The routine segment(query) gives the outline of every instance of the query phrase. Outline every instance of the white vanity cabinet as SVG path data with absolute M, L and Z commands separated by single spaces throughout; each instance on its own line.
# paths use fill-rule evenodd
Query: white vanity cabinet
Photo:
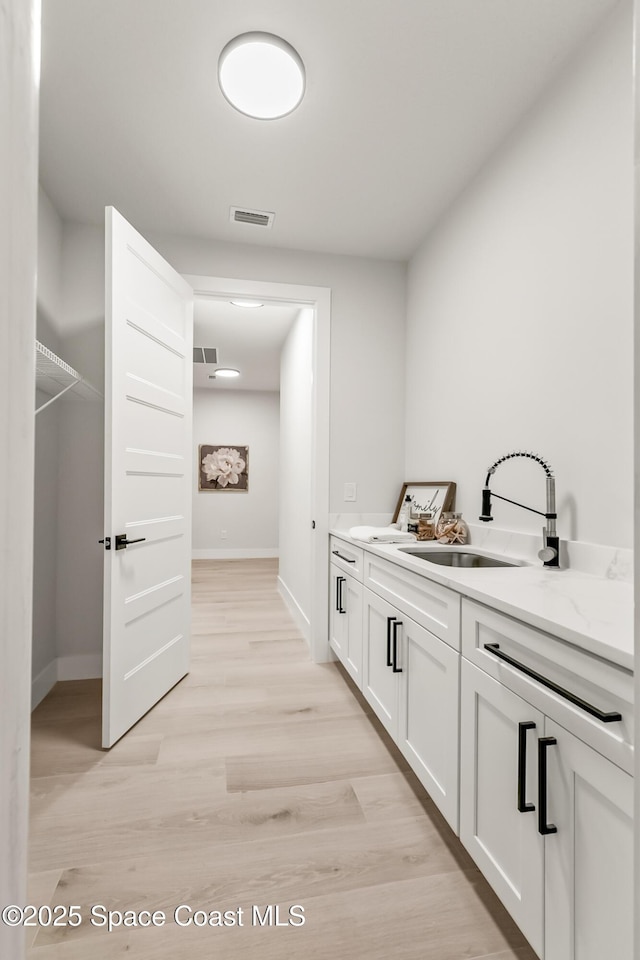
M 362 688 L 362 666 L 363 612 L 362 608 L 363 592 L 362 578 L 363 558 L 362 550 L 332 536 L 330 544 L 330 633 L 329 638 L 330 646 L 359 688 Z
M 430 623 L 433 609 L 434 586 L 437 594 L 438 624 L 448 639 L 452 639 L 451 620 L 457 620 L 459 599 L 455 594 L 411 573 L 400 571 L 401 576 L 384 568 L 394 566 L 365 555 L 365 580 L 363 634 L 363 692 L 374 710 L 453 829 L 458 833 L 459 652 L 408 614 L 408 610 Z M 389 577 L 393 576 L 393 603 L 370 588 L 371 583 L 378 585 L 381 569 Z
M 462 601 L 460 836 L 462 841 L 531 944 L 543 960 L 597 960 L 606 955 L 622 960 L 632 959 L 632 815 L 633 781 L 629 771 L 633 722 L 631 674 L 470 600 Z M 555 645 L 553 661 L 548 644 Z

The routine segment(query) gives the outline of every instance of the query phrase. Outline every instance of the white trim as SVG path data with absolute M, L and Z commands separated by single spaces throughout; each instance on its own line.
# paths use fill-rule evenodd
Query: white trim
M 2 79 L 0 86 L 0 114 L 3 123 L 0 150 L 0 288 L 2 292 L 2 326 L 0 360 L 0 540 L 2 547 L 0 562 L 0 904 L 26 903 L 30 741 L 29 734 L 33 595 L 34 459 L 35 328 L 36 312 L 38 128 L 40 3 L 36 0 L 3 0 L 1 5 L 0 56 Z M 0 956 L 18 960 L 25 955 L 25 930 L 0 923 Z
M 42 701 L 54 686 L 58 679 L 58 670 L 57 659 L 53 659 L 32 681 L 31 694 L 31 710 L 33 711 Z
M 311 631 L 311 625 L 308 618 L 289 589 L 278 575 L 278 589 L 290 612 L 297 626 L 300 630 L 306 642 L 310 645 Z
M 278 558 L 279 554 L 278 548 L 253 548 L 219 549 L 214 548 L 212 549 L 192 549 L 192 560 L 243 559 Z
M 324 662 L 332 658 L 328 641 L 328 615 L 329 599 L 328 546 L 330 429 L 330 352 L 331 288 L 285 283 L 194 275 L 185 275 L 185 280 L 194 288 L 194 296 L 211 297 L 223 299 L 259 297 L 263 301 L 292 302 L 312 307 L 314 312 L 313 396 L 312 401 L 312 514 L 308 521 L 316 523 L 312 542 L 311 579 L 312 589 L 310 619 L 304 618 L 312 659 L 316 662 Z
M 102 654 L 86 654 L 84 655 L 74 655 L 57 658 L 57 679 L 61 681 L 92 679 L 102 677 Z

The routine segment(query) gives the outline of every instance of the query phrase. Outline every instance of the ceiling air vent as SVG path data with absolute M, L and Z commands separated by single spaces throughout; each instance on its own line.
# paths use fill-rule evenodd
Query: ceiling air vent
M 230 207 L 230 221 L 232 222 L 249 224 L 269 229 L 272 227 L 275 216 L 274 212 L 263 211 L 237 207 Z
M 213 348 L 193 347 L 193 363 L 206 363 L 217 364 L 217 349 Z

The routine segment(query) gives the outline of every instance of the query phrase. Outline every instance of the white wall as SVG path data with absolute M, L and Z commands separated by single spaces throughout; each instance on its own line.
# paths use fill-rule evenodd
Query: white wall
M 34 400 L 34 348 L 36 303 L 39 28 L 40 8 L 36 0 L 3 0 L 0 9 L 0 117 L 3 121 L 0 145 L 0 393 L 0 613 L 0 904 L 26 904 L 27 836 L 29 793 L 29 733 L 31 660 Z M 0 956 L 17 960 L 24 955 L 24 931 L 0 923 Z
M 103 479 L 104 411 L 101 402 L 61 402 L 59 432 L 60 454 L 59 458 L 57 614 L 58 673 L 60 679 L 73 679 L 100 675 L 102 658 L 103 549 L 97 542 L 103 535 Z M 87 231 L 88 243 L 82 229 L 73 229 L 64 224 L 62 255 L 62 311 L 59 324 L 60 348 L 62 357 L 101 390 L 104 385 L 104 231 L 91 228 Z
M 181 273 L 331 287 L 331 410 L 323 413 L 331 417 L 330 479 L 332 512 L 341 512 L 344 481 L 358 482 L 358 502 L 349 508 L 361 512 L 379 512 L 381 504 L 392 511 L 404 473 L 404 443 L 398 424 L 403 422 L 405 266 L 400 263 L 268 248 L 246 244 L 219 243 L 149 233 L 148 240 Z M 58 556 L 59 652 L 66 657 L 69 669 L 84 670 L 80 656 L 86 656 L 87 670 L 100 653 L 102 624 L 102 556 L 93 543 L 102 535 L 102 411 L 90 405 L 72 405 L 75 412 L 60 425 L 62 468 L 60 476 L 60 515 L 64 528 L 82 532 L 81 544 L 61 539 Z M 65 327 L 61 334 L 66 359 L 97 386 L 102 386 L 104 353 L 104 231 L 98 227 L 65 223 L 63 234 L 63 306 Z
M 358 502 L 349 508 L 361 512 L 379 511 L 381 502 L 394 506 L 403 476 L 403 439 L 396 426 L 403 420 L 405 278 L 407 269 L 402 263 L 238 244 L 211 242 L 148 232 L 147 238 L 180 273 L 229 277 L 328 287 L 332 290 L 331 370 L 331 512 L 343 511 L 343 481 L 358 481 Z M 103 375 L 104 257 L 103 229 L 69 222 L 64 227 L 63 265 L 66 336 L 71 361 L 99 387 Z M 384 444 L 387 455 L 383 463 L 380 459 L 380 443 Z M 352 389 L 357 377 L 358 390 Z
M 312 394 L 314 313 L 311 308 L 303 308 L 295 319 L 284 343 L 281 356 L 280 381 L 280 546 L 279 585 L 305 637 L 310 639 L 312 533 L 310 523 L 312 511 Z
M 344 481 L 358 481 L 358 501 L 349 508 L 358 512 L 380 512 L 381 504 L 394 506 L 404 474 L 404 440 L 398 428 L 404 417 L 404 343 L 406 266 L 402 263 L 238 244 L 215 243 L 150 233 L 148 238 L 179 272 L 327 287 L 331 288 L 331 397 L 330 512 L 344 512 L 343 487 Z M 380 456 L 381 444 L 387 455 Z
M 632 546 L 632 504 L 633 150 L 631 4 L 624 0 L 461 197 L 411 261 L 408 274 L 406 472 L 411 479 L 452 479 L 458 482 L 458 506 L 470 520 L 477 519 L 486 469 L 495 459 L 514 448 L 533 450 L 548 458 L 556 471 L 560 537 L 625 547 Z M 501 466 L 491 485 L 499 493 L 544 508 L 543 471 L 524 462 Z M 542 519 L 499 502 L 494 507 L 495 526 L 538 532 Z
M 197 558 L 278 556 L 279 394 L 273 392 L 231 390 L 227 392 L 223 389 L 194 389 L 193 427 L 194 465 L 193 521 L 193 556 Z M 249 487 L 247 492 L 223 491 L 199 491 L 197 469 L 199 444 L 240 445 L 249 446 Z

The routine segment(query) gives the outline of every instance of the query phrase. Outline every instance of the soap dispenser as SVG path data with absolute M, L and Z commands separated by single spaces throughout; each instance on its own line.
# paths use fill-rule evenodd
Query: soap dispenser
M 411 496 L 407 494 L 404 501 L 401 506 L 398 516 L 397 524 L 401 532 L 408 532 L 408 526 L 411 510 Z

